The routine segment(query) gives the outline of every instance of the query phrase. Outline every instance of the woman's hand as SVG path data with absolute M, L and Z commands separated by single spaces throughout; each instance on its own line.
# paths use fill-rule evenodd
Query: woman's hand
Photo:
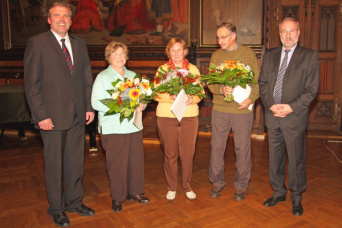
M 186 100 L 185 105 L 187 106 L 192 104 L 193 103 L 193 99 L 188 93 L 187 95 L 188 99 Z
M 138 108 L 136 109 L 138 112 L 142 112 L 144 110 L 145 106 L 145 104 L 140 103 Z
M 170 95 L 169 98 L 171 100 L 175 100 L 177 96 L 175 95 Z

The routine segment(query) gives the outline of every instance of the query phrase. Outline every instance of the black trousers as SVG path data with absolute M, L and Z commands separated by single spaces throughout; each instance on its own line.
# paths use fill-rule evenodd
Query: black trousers
M 73 126 L 67 130 L 40 131 L 44 146 L 45 174 L 46 183 L 48 198 L 50 205 L 47 212 L 52 215 L 60 212 L 64 212 L 67 208 L 75 208 L 81 206 L 83 197 L 83 182 L 84 162 L 85 128 L 80 126 L 76 117 Z
M 288 163 L 288 185 L 291 192 L 291 201 L 302 201 L 302 193 L 306 188 L 306 134 L 305 130 L 299 130 L 296 128 L 292 128 L 278 120 L 277 120 L 272 128 L 268 128 L 269 152 L 269 174 L 271 186 L 275 190 L 274 195 L 280 197 L 286 195 L 287 189 L 285 184 L 286 170 L 286 153 L 287 151 Z

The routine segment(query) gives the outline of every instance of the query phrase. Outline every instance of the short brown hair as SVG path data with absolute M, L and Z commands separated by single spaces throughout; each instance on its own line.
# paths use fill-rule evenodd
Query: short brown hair
M 51 9 L 58 6 L 60 7 L 64 7 L 68 8 L 68 9 L 70 13 L 70 18 L 72 18 L 72 11 L 69 4 L 62 2 L 55 2 L 49 7 L 48 12 L 48 17 L 49 19 L 51 15 L 50 14 L 50 9 Z
M 228 29 L 229 31 L 233 33 L 237 33 L 237 30 L 235 25 L 231 23 L 225 22 L 223 22 L 223 23 L 217 26 L 217 29 L 224 27 Z
M 110 65 L 109 59 L 110 61 L 110 55 L 115 52 L 117 51 L 117 49 L 121 47 L 124 51 L 126 55 L 126 60 L 128 60 L 128 46 L 127 48 L 126 44 L 120 42 L 112 41 L 113 42 L 109 43 L 105 49 L 105 59 Z
M 183 57 L 186 57 L 188 53 L 188 49 L 187 45 L 183 39 L 179 38 L 175 37 L 177 38 L 173 38 L 167 43 L 165 51 L 166 55 L 167 53 L 168 58 L 171 58 L 170 51 L 170 49 L 174 44 L 179 43 L 180 43 L 185 51 L 185 56 Z

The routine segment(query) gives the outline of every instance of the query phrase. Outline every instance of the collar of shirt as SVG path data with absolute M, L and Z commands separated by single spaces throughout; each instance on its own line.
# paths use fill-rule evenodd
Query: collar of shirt
M 54 35 L 60 45 L 61 49 L 62 48 L 62 44 L 61 39 L 65 39 L 65 44 L 70 54 L 72 59 L 72 63 L 74 63 L 73 59 L 73 55 L 70 39 L 68 35 L 68 32 L 66 36 L 62 38 L 63 37 L 61 37 L 57 34 L 51 30 L 51 31 Z
M 234 49 L 231 50 L 225 49 L 226 51 L 231 52 L 237 50 L 239 46 L 239 44 L 236 40 L 236 45 Z
M 115 77 L 115 79 L 119 79 L 123 81 L 124 81 L 124 78 L 128 78 L 130 76 L 127 74 L 127 70 L 125 66 L 123 67 L 125 72 L 124 77 L 122 77 L 122 75 L 116 71 L 115 71 L 111 65 L 108 66 L 108 67 L 112 72 Z
M 296 47 L 297 47 L 297 43 L 295 46 L 291 48 L 289 54 L 288 52 L 287 67 L 288 65 L 289 64 L 291 59 Z M 281 65 L 281 64 L 283 60 L 285 55 L 285 50 L 287 50 L 283 47 L 285 46 L 282 46 L 281 57 L 280 65 Z M 279 65 L 279 69 L 280 67 Z

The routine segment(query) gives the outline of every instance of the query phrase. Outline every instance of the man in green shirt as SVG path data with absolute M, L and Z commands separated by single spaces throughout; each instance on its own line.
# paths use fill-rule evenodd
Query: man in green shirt
M 252 167 L 251 160 L 251 135 L 253 120 L 253 111 L 254 103 L 259 97 L 259 88 L 257 84 L 251 85 L 251 92 L 248 98 L 239 103 L 235 101 L 225 103 L 224 99 L 227 95 L 233 93 L 234 89 L 228 86 L 223 86 L 219 84 L 212 84 L 208 86 L 213 95 L 212 128 L 211 153 L 211 157 L 209 169 L 209 179 L 213 184 L 213 188 L 210 193 L 212 198 L 216 198 L 220 196 L 221 192 L 226 184 L 224 176 L 224 157 L 228 135 L 231 129 L 233 133 L 236 158 L 236 179 L 234 183 L 235 189 L 234 200 L 241 201 L 245 199 L 246 193 L 251 176 L 251 171 Z M 251 67 L 255 74 L 255 80 L 258 82 L 259 68 L 254 51 L 250 48 L 240 44 L 237 41 L 237 33 L 235 25 L 228 23 L 223 23 L 217 27 L 217 39 L 221 48 L 213 53 L 211 57 L 211 64 L 219 65 L 227 61 L 237 60 Z M 248 108 L 252 105 L 252 108 Z

